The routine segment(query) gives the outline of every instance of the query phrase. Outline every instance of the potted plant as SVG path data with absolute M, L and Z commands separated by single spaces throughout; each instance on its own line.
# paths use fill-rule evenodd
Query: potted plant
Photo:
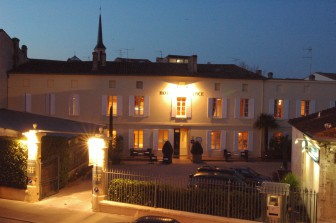
M 192 158 L 193 163 L 200 163 L 202 162 L 202 158 L 203 150 L 201 143 L 197 141 L 195 141 L 192 146 L 191 150 Z

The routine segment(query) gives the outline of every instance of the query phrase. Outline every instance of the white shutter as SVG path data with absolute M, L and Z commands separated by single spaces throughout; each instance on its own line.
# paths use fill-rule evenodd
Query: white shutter
M 129 116 L 134 116 L 134 96 L 129 96 Z
M 117 114 L 115 115 L 120 116 L 122 116 L 122 105 L 123 107 L 122 100 L 122 96 L 117 96 Z
M 269 99 L 269 114 L 271 114 L 274 118 L 274 113 L 275 99 Z
M 296 117 L 300 117 L 301 115 L 301 100 L 297 100 L 296 103 Z
M 331 108 L 336 107 L 336 101 L 334 100 L 332 101 L 330 101 L 329 104 L 329 108 Z
M 248 108 L 248 117 L 249 119 L 253 119 L 254 117 L 254 99 L 252 98 L 253 99 L 249 99 Z
M 171 104 L 171 117 L 176 117 L 176 113 L 177 99 L 176 97 L 172 97 Z
M 50 115 L 54 115 L 55 113 L 55 95 L 56 94 L 52 93 L 51 92 L 49 101 L 50 107 Z
M 45 113 L 49 115 L 50 113 L 50 94 L 46 94 L 45 101 Z
M 158 150 L 158 134 L 159 130 L 157 129 L 153 129 L 153 141 L 152 139 L 153 145 L 153 150 Z
M 190 97 L 187 97 L 186 100 L 186 116 L 187 118 L 191 118 L 192 110 L 192 101 Z
M 227 118 L 228 104 L 228 99 L 226 98 L 222 98 L 222 118 Z
M 173 146 L 174 142 L 174 130 L 173 129 L 169 129 L 168 132 L 168 140 Z
M 211 135 L 212 131 L 211 130 L 207 130 L 206 133 L 206 149 L 210 151 L 211 151 Z
M 234 131 L 233 138 L 234 136 L 233 141 L 233 150 L 236 154 L 238 151 L 238 131 Z
M 212 113 L 213 109 L 213 98 L 208 98 L 208 118 L 212 118 L 213 117 Z
M 288 113 L 289 115 L 289 100 L 288 99 L 284 99 L 283 115 L 283 119 L 288 119 L 289 118 Z
M 316 107 L 316 101 L 314 100 L 312 100 L 310 101 L 309 114 L 315 113 Z
M 149 96 L 144 96 L 144 116 L 147 117 L 150 115 L 150 107 Z
M 234 118 L 238 119 L 240 116 L 240 99 L 239 98 L 235 98 L 234 114 Z
M 75 94 L 75 98 L 76 98 L 75 102 L 75 106 L 76 110 L 75 111 L 75 115 L 80 115 L 80 98 L 78 94 Z
M 134 148 L 134 129 L 129 129 L 129 134 L 128 141 L 129 149 L 132 148 Z
M 251 151 L 253 150 L 253 131 L 248 131 L 248 150 Z
M 101 115 L 105 116 L 107 115 L 108 97 L 107 95 L 102 95 L 102 106 Z
M 226 131 L 222 130 L 220 134 L 220 149 L 222 150 L 226 149 Z
M 30 93 L 26 93 L 25 96 L 25 112 L 31 112 L 31 94 Z
M 143 149 L 151 148 L 150 147 L 150 143 L 149 143 L 150 141 L 150 137 L 149 139 L 150 135 L 150 130 L 148 129 L 144 129 L 143 132 Z

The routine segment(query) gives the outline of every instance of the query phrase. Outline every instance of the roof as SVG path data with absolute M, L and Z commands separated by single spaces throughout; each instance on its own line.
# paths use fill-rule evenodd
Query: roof
M 317 72 L 315 73 L 325 77 L 335 80 L 336 80 L 336 73 L 329 73 Z
M 53 117 L 46 116 L 24 112 L 17 111 L 5 109 L 0 109 L 0 128 L 11 129 L 16 131 L 23 132 L 27 131 L 33 128 L 33 124 L 37 124 L 37 129 L 42 131 L 54 133 L 77 134 L 91 134 L 99 132 L 99 127 L 104 127 L 96 124 L 81 122 Z
M 288 120 L 290 121 L 288 122 L 297 129 L 311 138 L 314 139 L 323 141 L 336 140 L 336 107 L 332 108 L 328 109 L 302 117 Z
M 10 71 L 9 74 L 58 74 L 87 75 L 122 75 L 153 76 L 176 76 L 199 77 L 219 78 L 230 79 L 254 79 L 258 80 L 265 79 L 263 76 L 247 70 L 238 66 L 231 64 L 197 64 L 197 73 L 191 73 L 188 68 L 188 64 L 166 63 L 150 63 L 128 62 L 106 62 L 106 66 L 101 66 L 96 70 L 92 70 L 92 61 L 80 61 L 73 63 L 64 61 L 33 59 L 29 59 L 28 62 L 17 67 Z

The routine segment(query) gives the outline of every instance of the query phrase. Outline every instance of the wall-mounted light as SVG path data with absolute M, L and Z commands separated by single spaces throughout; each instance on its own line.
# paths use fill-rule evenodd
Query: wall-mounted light
M 38 150 L 38 145 L 39 141 L 36 134 L 37 132 L 36 127 L 38 126 L 35 124 L 33 125 L 34 129 L 35 130 L 29 130 L 28 132 L 24 132 L 23 134 L 26 138 L 26 142 L 28 150 L 28 160 L 37 160 Z

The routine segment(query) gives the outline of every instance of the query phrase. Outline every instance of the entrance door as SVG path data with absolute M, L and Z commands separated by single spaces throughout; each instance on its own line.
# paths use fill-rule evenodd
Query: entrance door
M 174 156 L 187 156 L 188 154 L 188 129 L 182 128 L 175 128 L 174 131 Z

